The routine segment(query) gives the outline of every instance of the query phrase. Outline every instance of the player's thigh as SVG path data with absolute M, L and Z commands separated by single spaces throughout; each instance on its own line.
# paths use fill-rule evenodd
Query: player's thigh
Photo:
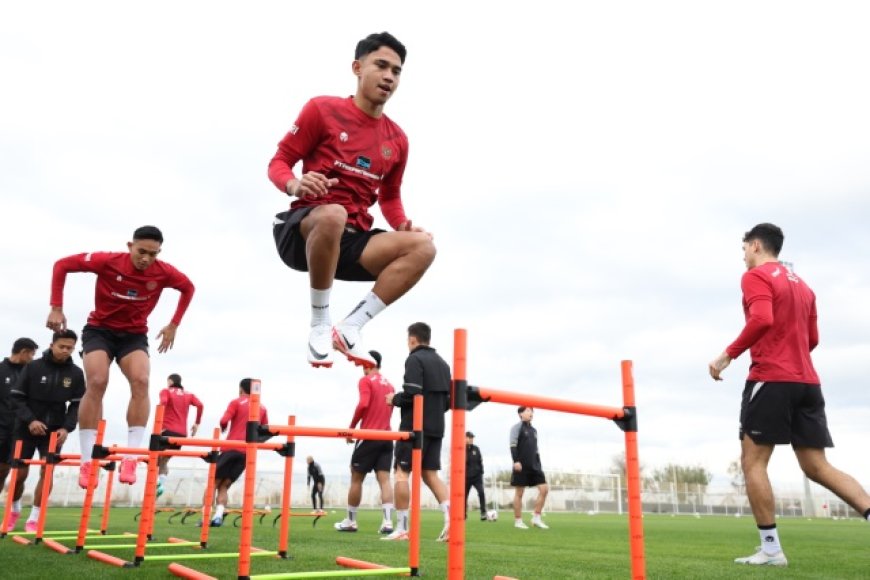
M 147 392 L 150 373 L 150 359 L 147 352 L 139 349 L 128 353 L 118 361 L 119 366 L 130 384 L 132 390 Z
M 434 257 L 434 246 L 428 233 L 417 232 L 385 232 L 370 238 L 358 261 L 366 270 L 376 276 L 388 266 L 401 256 L 416 250 L 423 250 L 426 254 L 431 253 Z

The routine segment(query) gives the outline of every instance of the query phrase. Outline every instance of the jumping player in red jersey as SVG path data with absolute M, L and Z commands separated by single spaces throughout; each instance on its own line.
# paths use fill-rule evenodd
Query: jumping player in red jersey
M 164 353 L 173 347 L 177 328 L 194 294 L 194 287 L 188 277 L 171 265 L 157 259 L 163 240 L 162 232 L 154 226 L 142 226 L 134 232 L 132 241 L 127 243 L 128 252 L 98 252 L 72 255 L 58 260 L 54 265 L 51 289 L 51 307 L 46 326 L 56 332 L 67 328 L 67 321 L 63 311 L 63 292 L 67 274 L 73 272 L 90 272 L 97 275 L 95 290 L 95 309 L 90 314 L 82 334 L 83 359 L 87 388 L 79 409 L 79 422 L 82 463 L 80 469 L 79 486 L 87 488 L 97 425 L 103 415 L 102 402 L 108 382 L 110 365 L 114 359 L 130 384 L 131 396 L 127 412 L 128 434 L 127 447 L 141 447 L 149 414 L 149 386 L 150 364 L 148 352 L 147 317 L 154 309 L 163 290 L 171 287 L 181 293 L 173 318 L 156 336 L 161 341 L 157 352 Z M 126 456 L 121 462 L 118 481 L 129 484 L 136 482 L 136 458 Z
M 744 261 L 748 271 L 742 276 L 743 306 L 746 323 L 738 338 L 708 365 L 713 380 L 721 380 L 721 374 L 731 361 L 749 349 L 751 357 L 749 376 L 743 392 L 740 417 L 741 460 L 748 496 L 761 540 L 761 546 L 755 554 L 734 560 L 740 564 L 786 566 L 787 560 L 782 550 L 775 522 L 775 500 L 766 469 L 776 444 L 791 444 L 802 470 L 808 478 L 829 489 L 870 521 L 870 496 L 853 477 L 835 468 L 827 461 L 824 448 L 834 446 L 827 425 L 824 399 L 810 353 L 819 343 L 815 295 L 806 283 L 778 259 L 784 240 L 783 230 L 773 224 L 763 223 L 751 229 L 743 238 Z
M 436 253 L 431 234 L 418 227 L 406 216 L 400 193 L 408 152 L 408 140 L 401 128 L 383 113 L 384 105 L 398 88 L 406 53 L 404 45 L 387 32 L 367 36 L 357 44 L 352 69 L 358 85 L 354 97 L 316 97 L 307 102 L 269 164 L 269 178 L 282 191 L 296 199 L 288 210 L 277 215 L 272 228 L 279 256 L 289 268 L 309 272 L 311 309 L 308 362 L 315 367 L 331 367 L 333 347 L 354 363 L 369 368 L 377 366 L 362 344 L 360 329 L 372 318 L 411 289 L 430 266 Z M 335 279 L 351 281 L 375 281 L 374 287 L 341 323 L 333 327 L 329 310 L 330 293 Z M 373 219 L 368 210 L 376 201 L 394 233 L 372 228 Z M 301 160 L 303 170 L 297 175 L 292 168 Z
M 362 497 L 362 487 L 368 473 L 374 471 L 381 493 L 383 519 L 378 533 L 387 534 L 392 533 L 393 490 L 391 485 L 389 472 L 393 454 L 393 445 L 391 441 L 358 440 L 355 445 L 351 460 L 351 480 L 347 500 L 347 514 L 344 520 L 333 525 L 340 532 L 357 532 L 356 516 Z M 359 401 L 349 426 L 353 430 L 358 424 L 361 429 L 391 430 L 390 423 L 393 407 L 385 403 L 387 395 L 393 395 L 395 390 L 388 380 L 380 374 L 382 358 L 378 351 L 368 352 L 376 362 L 376 368 L 363 368 L 364 375 L 358 382 Z
M 182 385 L 181 375 L 174 373 L 167 378 L 167 387 L 161 390 L 159 396 L 160 404 L 164 406 L 164 414 L 162 435 L 172 437 L 186 437 L 188 416 L 190 407 L 194 407 L 198 410 L 194 423 L 190 428 L 190 437 L 194 437 L 200 425 L 204 407 L 202 403 L 193 393 L 186 391 Z M 171 456 L 161 456 L 158 460 L 159 473 L 157 489 L 158 497 L 163 494 L 165 481 L 168 475 L 168 463 Z M 180 446 L 170 445 L 169 448 L 180 450 Z
M 230 487 L 245 470 L 246 458 L 245 452 L 234 448 L 224 448 L 221 453 L 216 464 L 215 483 L 215 491 L 217 498 L 217 506 L 209 525 L 213 527 L 218 527 L 222 525 L 225 511 L 228 500 L 228 491 Z M 225 432 L 229 429 L 226 440 L 246 441 L 249 412 L 249 398 L 251 386 L 251 378 L 245 378 L 239 382 L 239 396 L 230 402 L 220 421 L 221 432 Z M 260 406 L 260 424 L 268 424 L 268 416 L 265 406 Z M 204 502 L 211 502 L 214 498 L 205 497 Z

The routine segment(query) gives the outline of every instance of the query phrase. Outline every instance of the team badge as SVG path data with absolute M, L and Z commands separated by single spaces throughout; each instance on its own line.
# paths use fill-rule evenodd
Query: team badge
M 382 145 L 382 156 L 386 159 L 390 159 L 392 155 L 392 149 L 387 145 Z
M 371 169 L 371 160 L 364 156 L 358 156 L 356 160 L 356 165 L 361 168 L 366 169 Z
M 71 377 L 64 377 L 63 380 L 63 386 L 64 388 L 68 388 L 71 386 L 72 382 L 72 381 Z
M 153 291 L 157 286 L 157 282 L 155 281 L 150 281 L 146 284 L 146 288 L 150 291 Z

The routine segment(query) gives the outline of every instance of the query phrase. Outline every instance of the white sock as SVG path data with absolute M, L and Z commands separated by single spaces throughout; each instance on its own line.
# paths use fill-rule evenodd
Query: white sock
M 20 513 L 22 509 L 21 501 L 20 499 L 18 500 L 13 501 L 12 506 L 12 511 L 16 513 Z
M 384 521 L 392 521 L 392 512 L 394 508 L 394 503 L 382 503 L 382 509 L 383 517 Z
M 221 517 L 224 515 L 225 507 L 224 505 L 218 504 L 214 513 L 214 517 Z
M 162 485 L 163 484 L 165 483 L 167 477 L 168 476 L 164 474 L 160 474 L 158 477 L 158 483 Z
M 143 439 L 146 431 L 146 426 L 128 426 L 127 446 L 131 448 L 141 448 Z
M 87 462 L 92 460 L 92 454 L 97 435 L 97 429 L 79 429 L 79 434 L 81 453 L 81 462 Z
M 782 550 L 776 527 L 769 529 L 759 529 L 759 531 L 762 549 L 767 555 L 773 555 Z
M 344 320 L 343 324 L 360 327 L 360 328 L 379 313 L 386 308 L 386 304 L 376 295 L 370 291 L 365 297 Z
M 533 515 L 532 521 L 539 522 L 541 521 L 541 513 L 538 512 L 534 512 Z
M 32 506 L 31 512 L 27 520 L 27 521 L 31 522 L 35 522 L 39 520 L 38 519 L 40 514 L 40 507 L 36 506 Z
M 329 309 L 329 300 L 331 289 L 319 290 L 312 288 L 310 289 L 311 311 L 311 326 L 324 325 L 331 325 L 331 319 Z
M 443 514 L 445 525 L 449 525 L 450 519 L 450 504 L 449 500 L 440 503 L 440 507 Z
M 354 522 L 356 521 L 357 509 L 359 508 L 356 506 L 348 506 L 347 509 L 347 517 L 349 521 Z
M 406 510 L 397 509 L 397 522 L 396 531 L 408 531 L 408 516 L 409 512 L 406 508 Z

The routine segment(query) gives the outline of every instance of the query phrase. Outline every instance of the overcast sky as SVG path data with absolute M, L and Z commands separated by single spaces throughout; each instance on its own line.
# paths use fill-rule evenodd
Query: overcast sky
M 817 292 L 821 343 L 814 356 L 823 384 L 835 447 L 831 461 L 870 486 L 870 465 L 864 460 L 868 438 L 870 343 L 870 120 L 869 9 L 863 2 L 573 2 L 447 2 L 411 7 L 407 2 L 161 2 L 7 2 L 0 18 L 0 239 L 4 273 L 0 280 L 0 348 L 25 335 L 46 346 L 50 272 L 56 258 L 84 251 L 123 251 L 135 227 L 153 223 L 165 232 L 163 259 L 187 273 L 198 289 L 170 354 L 152 353 L 152 401 L 173 371 L 206 403 L 204 429 L 214 426 L 244 376 L 258 377 L 273 423 L 294 414 L 301 425 L 346 427 L 356 403 L 359 369 L 339 359 L 331 370 L 310 369 L 304 359 L 309 316 L 307 276 L 285 268 L 273 246 L 270 221 L 289 201 L 266 179 L 267 164 L 304 103 L 314 95 L 351 95 L 356 87 L 351 65 L 355 43 L 368 33 L 389 30 L 409 48 L 400 87 L 385 110 L 409 135 L 411 151 L 402 193 L 408 217 L 434 233 L 439 256 L 419 285 L 365 327 L 366 346 L 383 352 L 385 377 L 401 385 L 407 325 L 421 319 L 434 327 L 433 344 L 450 362 L 454 327 L 469 330 L 469 380 L 472 384 L 621 407 L 620 360 L 634 360 L 641 460 L 650 470 L 670 462 L 703 465 L 725 481 L 728 464 L 739 456 L 736 421 L 749 355 L 735 361 L 720 384 L 709 379 L 706 364 L 739 334 L 742 233 L 762 220 L 779 224 L 787 234 L 783 254 Z M 622 431 L 606 420 L 539 411 L 536 417 L 544 468 L 604 472 L 622 447 Z M 488 404 L 467 416 L 490 470 L 509 466 L 508 429 L 518 419 L 513 407 Z M 72 329 L 81 329 L 92 306 L 94 276 L 75 273 L 66 282 L 66 314 Z M 351 450 L 342 441 L 307 439 L 296 444 L 299 456 L 315 455 L 328 474 L 345 474 Z M 128 386 L 115 366 L 105 403 L 110 438 L 122 442 Z M 332 316 L 342 318 L 370 288 L 366 284 L 337 282 L 332 295 Z M 799 485 L 800 473 L 788 447 L 773 455 L 772 477 L 783 484 Z M 177 293 L 167 290 L 150 320 L 152 342 L 175 308 Z M 388 227 L 376 207 L 376 226 Z

